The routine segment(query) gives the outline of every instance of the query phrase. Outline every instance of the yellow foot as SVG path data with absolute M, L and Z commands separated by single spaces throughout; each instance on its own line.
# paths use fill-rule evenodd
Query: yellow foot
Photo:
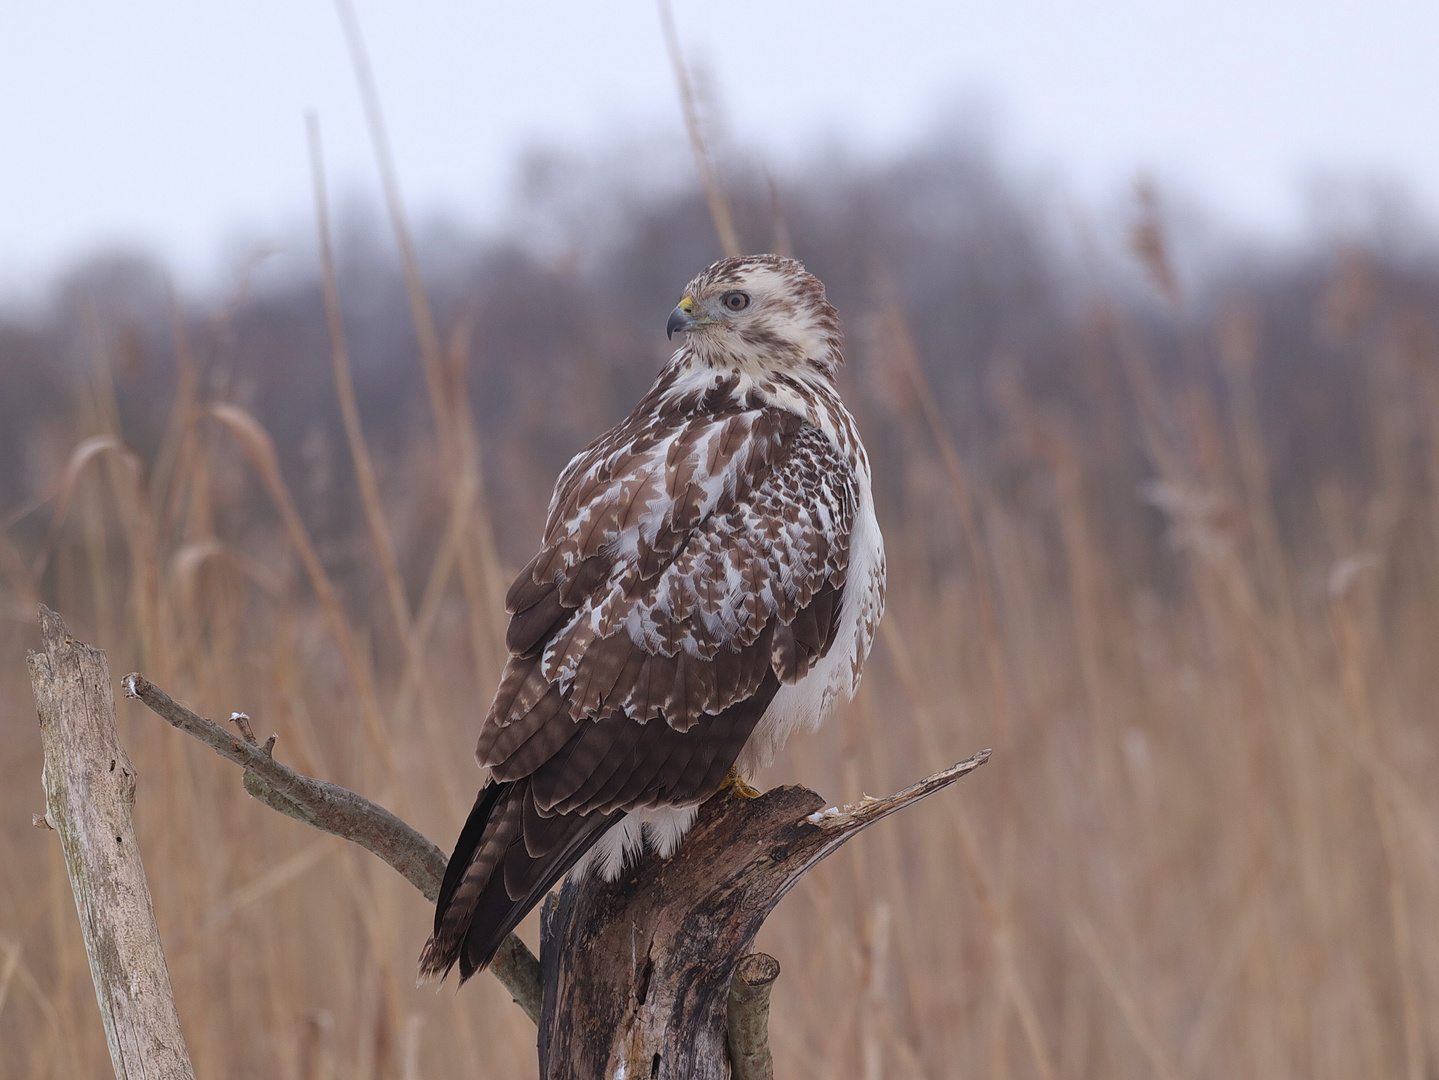
M 749 785 L 745 781 L 735 769 L 731 769 L 720 785 L 720 790 L 728 790 L 740 798 L 751 799 L 760 797 L 763 793 Z

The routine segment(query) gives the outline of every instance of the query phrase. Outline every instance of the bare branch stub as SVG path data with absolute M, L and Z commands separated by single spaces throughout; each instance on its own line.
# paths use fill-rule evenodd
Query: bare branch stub
M 771 992 L 781 970 L 777 959 L 763 953 L 754 953 L 741 959 L 735 966 L 727 1003 L 727 1043 L 732 1073 L 735 1080 L 774 1080 L 773 1061 L 769 1043 L 768 1022 Z
M 752 801 L 722 794 L 704 804 L 681 849 L 667 861 L 650 853 L 616 882 L 569 880 L 541 912 L 543 1008 L 540 1024 L 540 1076 L 546 1080 L 584 1080 L 621 1075 L 694 1080 L 723 1080 L 731 1075 L 727 1043 L 731 978 L 768 914 L 804 873 L 869 825 L 960 779 L 990 758 L 987 750 L 887 798 L 827 809 L 819 795 L 802 787 L 780 787 Z

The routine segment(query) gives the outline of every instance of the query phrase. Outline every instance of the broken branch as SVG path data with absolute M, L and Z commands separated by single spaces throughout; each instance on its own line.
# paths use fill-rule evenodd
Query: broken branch
M 432 902 L 437 898 L 447 862 L 445 854 L 418 831 L 385 808 L 341 786 L 297 773 L 272 757 L 273 739 L 259 745 L 251 732 L 239 738 L 219 724 L 185 708 L 139 673 L 130 673 L 121 681 L 125 695 L 139 700 L 173 726 L 193 736 L 245 769 L 244 787 L 255 799 L 305 824 L 355 842 L 388 863 Z M 511 933 L 489 968 L 531 1019 L 538 1021 L 540 1006 L 539 961 L 522 941 Z

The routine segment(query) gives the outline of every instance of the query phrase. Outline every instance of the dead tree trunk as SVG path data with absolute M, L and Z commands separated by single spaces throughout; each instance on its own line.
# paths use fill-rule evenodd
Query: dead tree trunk
M 135 771 L 119 742 L 108 664 L 104 652 L 73 639 L 57 614 L 42 606 L 39 612 L 45 651 L 28 657 L 44 752 L 45 823 L 59 832 L 116 1079 L 195 1080 L 181 1029 L 132 821 L 136 787 Z
M 538 1026 L 542 1080 L 725 1080 L 774 1080 L 767 1040 L 768 995 L 779 965 L 761 954 L 745 956 L 766 916 L 804 873 L 868 825 L 961 778 L 989 759 L 988 750 L 891 796 L 837 809 L 803 787 L 783 787 L 751 801 L 722 793 L 705 804 L 679 852 L 668 861 L 649 854 L 616 883 L 572 878 L 546 904 L 542 920 L 542 963 L 512 934 L 491 968 Z M 96 859 L 77 868 L 67 839 L 66 851 L 118 1077 L 142 1075 L 192 1080 L 129 820 L 135 784 L 115 735 L 113 705 L 104 653 L 71 640 L 57 616 L 41 608 L 48 652 L 30 657 L 41 717 L 100 717 L 96 728 L 65 727 L 65 736 L 46 733 L 47 793 L 52 774 L 69 778 L 49 804 L 57 826 Z M 126 694 L 244 768 L 244 786 L 255 798 L 305 824 L 353 840 L 390 864 L 433 901 L 446 863 L 440 850 L 394 814 L 346 789 L 295 772 L 273 758 L 274 736 L 261 745 L 240 713 L 239 735 L 186 709 L 137 673 L 121 680 Z M 164 1068 L 145 1072 L 121 1061 L 128 1045 L 139 1041 Z M 115 837 L 134 859 L 119 860 L 93 837 Z M 121 771 L 121 781 L 95 765 L 102 759 Z M 148 951 L 131 954 L 132 938 Z

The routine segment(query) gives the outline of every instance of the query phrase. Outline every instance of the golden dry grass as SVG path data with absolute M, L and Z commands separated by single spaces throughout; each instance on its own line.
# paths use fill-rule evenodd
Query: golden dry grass
M 1252 382 L 1266 360 L 1246 308 L 1233 308 L 1217 334 L 1222 385 L 1161 378 L 1117 307 L 1102 307 L 1102 353 L 1120 381 L 1104 413 L 1081 423 L 997 377 L 1005 455 L 1028 470 L 1018 489 L 966 464 L 937 406 L 897 297 L 877 288 L 868 347 L 887 391 L 848 384 L 859 411 L 905 432 L 904 456 L 883 471 L 907 485 L 904 515 L 883 521 L 891 554 L 891 605 L 860 696 L 818 736 L 797 739 L 764 781 L 801 781 L 836 800 L 889 790 L 988 745 L 996 756 L 975 778 L 881 826 L 812 873 L 767 924 L 758 945 L 782 961 L 771 1026 L 780 1077 L 1427 1077 L 1439 1063 L 1439 937 L 1425 931 L 1439 902 L 1439 725 L 1439 407 L 1439 358 L 1400 319 L 1371 333 L 1368 427 L 1380 477 L 1370 490 L 1327 480 L 1312 495 L 1323 535 L 1283 535 Z M 0 874 L 0 1076 L 104 1077 L 109 1067 L 59 845 L 27 822 L 40 805 L 38 747 L 21 656 L 41 597 L 108 653 L 116 675 L 135 667 L 210 717 L 243 708 L 295 768 L 354 787 L 392 807 L 443 846 L 453 838 L 479 780 L 468 751 L 499 666 L 499 604 L 507 579 L 487 517 L 521 509 L 488 505 L 462 370 L 469 332 L 463 319 L 445 349 L 414 273 L 410 283 L 431 417 L 413 452 L 445 510 L 426 565 L 404 565 L 391 538 L 409 495 L 376 480 L 353 399 L 332 274 L 325 277 L 334 373 L 364 513 L 348 542 L 375 587 L 349 595 L 329 575 L 262 424 L 235 403 L 205 396 L 177 318 L 178 385 L 164 442 L 147 462 L 127 449 L 102 330 L 91 333 L 93 370 L 76 410 L 77 445 L 50 489 L 51 526 L 33 550 L 0 534 L 3 599 Z M 141 774 L 136 820 L 186 1032 L 200 1077 L 389 1078 L 533 1075 L 534 1028 L 488 977 L 458 993 L 413 986 L 429 906 L 383 864 L 249 801 L 232 768 L 130 702 L 119 703 L 121 735 Z M 1151 502 L 1165 512 L 1170 543 L 1162 587 L 1132 564 L 1154 526 L 1130 491 L 1118 503 L 1102 481 L 1114 453 L 1114 416 L 1144 432 Z M 227 535 L 228 507 L 258 516 L 263 498 L 274 525 L 241 548 Z M 1137 244 L 1155 282 L 1182 308 L 1157 232 Z

